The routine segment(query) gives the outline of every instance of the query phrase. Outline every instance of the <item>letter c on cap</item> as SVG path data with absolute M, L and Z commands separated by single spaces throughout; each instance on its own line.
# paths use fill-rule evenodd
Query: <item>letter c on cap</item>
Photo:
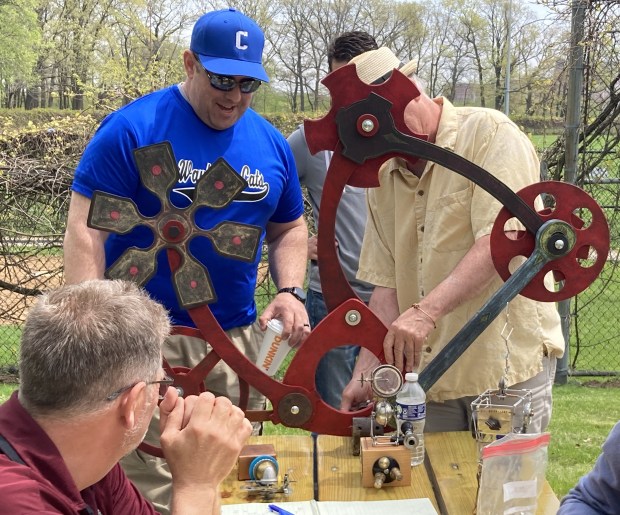
M 248 32 L 246 31 L 237 31 L 236 36 L 236 47 L 237 49 L 244 50 L 248 48 L 248 44 L 242 44 L 241 39 L 243 37 L 248 37 Z

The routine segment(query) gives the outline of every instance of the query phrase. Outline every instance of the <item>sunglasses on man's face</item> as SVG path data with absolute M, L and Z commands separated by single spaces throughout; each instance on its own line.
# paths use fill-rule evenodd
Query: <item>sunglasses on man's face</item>
M 255 92 L 261 86 L 261 81 L 257 79 L 249 78 L 242 79 L 238 81 L 231 76 L 216 74 L 207 70 L 202 64 L 196 54 L 194 56 L 209 78 L 211 86 L 216 89 L 221 91 L 230 92 L 238 85 L 241 92 L 247 94 Z
M 233 90 L 238 84 L 241 93 L 247 94 L 255 92 L 261 86 L 261 81 L 257 79 L 248 78 L 237 81 L 237 80 L 230 76 L 214 74 L 215 73 L 210 72 L 205 69 L 205 71 L 210 80 L 211 86 L 218 90 L 228 92 Z

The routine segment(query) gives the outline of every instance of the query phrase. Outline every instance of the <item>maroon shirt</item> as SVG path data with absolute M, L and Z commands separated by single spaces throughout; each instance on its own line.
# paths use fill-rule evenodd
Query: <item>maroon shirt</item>
M 0 434 L 8 441 L 25 465 L 14 462 L 4 454 L 0 452 L 0 514 L 47 514 L 51 513 L 109 515 L 157 514 L 154 508 L 139 492 L 126 476 L 119 464 L 115 465 L 105 477 L 93 485 L 81 491 L 78 490 L 57 448 L 44 431 L 21 405 L 15 392 L 7 402 L 0 406 Z

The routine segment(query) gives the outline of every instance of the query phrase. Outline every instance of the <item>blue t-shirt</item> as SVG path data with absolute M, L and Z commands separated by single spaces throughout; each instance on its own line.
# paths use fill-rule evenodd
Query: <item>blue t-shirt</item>
M 222 157 L 248 182 L 248 187 L 231 203 L 223 209 L 202 208 L 195 211 L 195 221 L 201 229 L 210 230 L 223 220 L 261 226 L 260 250 L 265 234 L 267 222 L 288 223 L 303 215 L 303 202 L 293 156 L 285 139 L 274 127 L 252 110 L 248 110 L 234 126 L 225 130 L 214 130 L 201 122 L 176 85 L 142 97 L 108 116 L 103 122 L 86 148 L 75 173 L 72 190 L 89 198 L 97 190 L 133 199 L 142 215 L 150 217 L 158 214 L 161 208 L 159 200 L 141 184 L 132 151 L 137 148 L 165 141 L 170 141 L 179 169 L 180 179 L 170 195 L 171 203 L 180 208 L 190 205 L 196 182 L 218 158 Z M 256 317 L 254 295 L 260 251 L 252 264 L 217 254 L 207 237 L 195 237 L 189 245 L 192 255 L 207 267 L 217 298 L 209 307 L 224 330 L 253 323 Z M 164 304 L 170 311 L 174 324 L 194 326 L 188 313 L 179 306 L 173 286 L 166 251 L 159 252 L 157 271 L 145 286 L 152 296 Z M 153 242 L 151 229 L 140 227 L 125 235 L 110 234 L 105 244 L 107 268 L 130 246 L 146 248 Z

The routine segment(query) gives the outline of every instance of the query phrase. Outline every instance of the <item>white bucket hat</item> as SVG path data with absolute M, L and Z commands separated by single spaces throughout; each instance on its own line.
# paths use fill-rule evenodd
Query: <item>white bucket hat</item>
M 367 84 L 379 84 L 386 81 L 394 70 L 397 69 L 407 77 L 416 72 L 416 65 L 413 60 L 403 64 L 390 49 L 386 47 L 381 47 L 378 49 L 365 52 L 353 58 L 350 62 L 356 65 L 356 71 L 359 78 Z

